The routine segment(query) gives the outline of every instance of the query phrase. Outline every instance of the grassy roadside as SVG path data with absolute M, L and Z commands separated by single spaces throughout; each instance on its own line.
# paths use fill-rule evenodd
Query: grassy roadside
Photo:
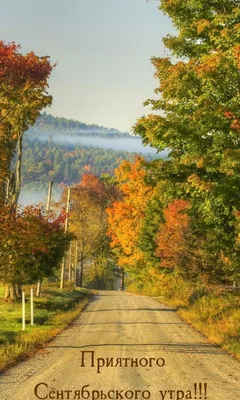
M 29 302 L 30 292 L 30 287 L 24 287 L 26 294 L 26 330 L 22 332 L 21 309 L 21 303 L 10 303 L 6 302 L 2 299 L 3 295 L 3 287 L 0 286 L 0 371 L 4 370 L 18 361 L 28 356 L 37 349 L 42 347 L 44 343 L 50 340 L 65 328 L 71 322 L 76 319 L 88 301 L 89 296 L 91 296 L 91 292 L 84 289 L 77 289 L 75 290 L 71 287 L 61 290 L 52 284 L 43 287 L 42 298 L 34 298 L 34 325 L 30 326 L 30 306 Z
M 153 297 L 158 301 L 174 307 L 177 309 L 178 314 L 200 332 L 204 334 L 211 342 L 219 345 L 225 350 L 240 361 L 240 297 L 238 293 L 228 292 L 219 287 L 200 284 L 195 284 L 184 281 L 180 276 L 166 275 L 162 274 L 149 280 L 144 284 L 133 284 L 129 285 L 128 290 L 135 293 L 147 295 Z

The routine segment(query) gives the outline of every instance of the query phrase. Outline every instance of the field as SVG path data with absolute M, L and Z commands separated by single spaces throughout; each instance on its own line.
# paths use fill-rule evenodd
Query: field
M 50 340 L 60 332 L 79 315 L 81 311 L 87 303 L 89 297 L 93 293 L 84 289 L 75 289 L 71 286 L 67 287 L 63 290 L 58 289 L 55 284 L 43 285 L 42 295 L 40 298 L 34 297 L 34 325 L 30 326 L 30 287 L 23 287 L 26 294 L 26 330 L 22 332 L 22 319 L 21 314 L 22 310 L 22 306 L 20 302 L 11 303 L 3 300 L 4 287 L 0 286 L 0 371 L 2 371 L 19 360 L 24 358 L 43 346 L 46 342 Z

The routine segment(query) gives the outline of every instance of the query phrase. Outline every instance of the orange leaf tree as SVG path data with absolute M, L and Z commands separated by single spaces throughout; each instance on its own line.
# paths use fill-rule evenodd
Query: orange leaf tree
M 114 202 L 113 203 L 112 207 L 107 209 L 109 226 L 108 231 L 111 238 L 111 245 L 118 259 L 118 265 L 127 270 L 133 271 L 140 271 L 144 269 L 145 263 L 145 257 L 138 245 L 138 239 L 145 208 L 149 198 L 151 197 L 152 192 L 152 188 L 145 183 L 146 171 L 144 167 L 144 161 L 141 157 L 137 157 L 134 163 L 125 161 L 115 170 L 116 180 L 118 189 L 121 195 L 120 199 Z

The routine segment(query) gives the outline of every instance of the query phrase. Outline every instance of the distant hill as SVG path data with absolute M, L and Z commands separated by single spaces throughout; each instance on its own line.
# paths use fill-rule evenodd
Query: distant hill
M 82 175 L 88 171 L 98 176 L 105 173 L 113 175 L 114 168 L 115 170 L 123 160 L 133 161 L 137 153 L 131 153 L 120 149 L 116 151 L 109 149 L 89 147 L 77 146 L 70 144 L 59 144 L 51 140 L 41 141 L 37 138 L 33 138 L 25 137 L 23 144 L 23 153 L 22 180 L 23 186 L 30 185 L 36 188 L 42 187 L 47 182 L 54 178 L 56 184 L 64 184 L 71 185 L 80 182 Z M 151 159 L 150 155 L 147 159 Z
M 47 135 L 51 134 L 53 136 L 67 134 L 73 136 L 86 136 L 88 135 L 102 137 L 120 138 L 133 137 L 127 132 L 120 132 L 119 130 L 112 128 L 108 128 L 94 124 L 89 125 L 83 122 L 76 121 L 72 119 L 68 119 L 60 117 L 55 117 L 51 115 L 44 112 L 37 120 L 33 127 L 28 130 L 28 134 L 33 135 L 38 135 L 41 131 L 41 135 Z

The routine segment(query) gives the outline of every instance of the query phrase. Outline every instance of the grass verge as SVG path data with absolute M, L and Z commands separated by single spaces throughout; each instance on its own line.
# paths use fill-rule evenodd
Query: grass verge
M 161 274 L 157 276 L 152 277 L 143 284 L 135 283 L 129 285 L 128 290 L 132 292 L 147 295 L 153 297 L 158 301 L 177 309 L 178 314 L 200 332 L 204 334 L 211 342 L 219 345 L 234 357 L 240 360 L 240 297 L 238 293 L 229 292 L 218 286 L 211 286 L 201 283 L 195 284 L 191 282 L 187 282 L 178 276 Z
M 58 289 L 53 283 L 43 287 L 42 296 L 39 298 L 34 297 L 34 325 L 30 326 L 30 287 L 24 287 L 26 294 L 26 330 L 22 332 L 21 307 L 21 303 L 12 303 L 6 302 L 1 297 L 0 301 L 0 371 L 4 370 L 8 367 L 25 358 L 41 347 L 68 326 L 70 322 L 77 318 L 84 307 L 88 302 L 88 298 L 93 293 L 84 289 L 74 289 L 70 286 L 63 290 Z M 3 296 L 3 287 L 0 286 L 0 297 Z

